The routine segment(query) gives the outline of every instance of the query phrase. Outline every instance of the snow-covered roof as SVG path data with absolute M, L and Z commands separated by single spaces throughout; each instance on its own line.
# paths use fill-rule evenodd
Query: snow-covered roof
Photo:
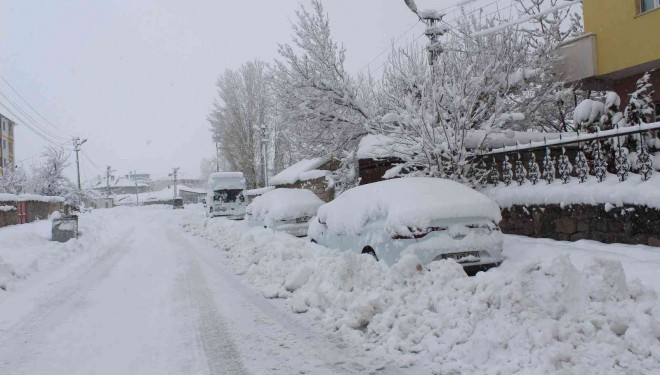
M 270 184 L 275 185 L 281 185 L 292 184 L 301 181 L 305 181 L 326 176 L 331 172 L 326 170 L 318 170 L 318 168 L 332 159 L 328 156 L 324 157 L 309 159 L 305 159 L 285 169 L 270 179 Z
M 178 191 L 182 191 L 199 194 L 206 194 L 208 190 L 199 188 L 194 188 L 184 185 L 177 185 L 177 187 Z
M 246 181 L 242 172 L 215 172 L 210 175 L 208 182 L 208 186 L 214 190 L 221 189 L 244 189 L 246 185 Z
M 209 178 L 212 179 L 233 178 L 243 178 L 244 176 L 243 172 L 215 172 L 211 174 Z
M 32 194 L 24 194 L 16 195 L 14 194 L 0 193 L 0 201 L 7 202 L 22 202 L 33 201 L 49 203 L 61 203 L 65 201 L 65 198 L 53 196 L 44 196 Z
M 253 202 L 247 207 L 246 212 L 255 219 L 270 224 L 282 220 L 287 220 L 316 215 L 316 211 L 324 202 L 317 197 L 314 193 L 306 189 L 296 189 L 278 188 L 255 198 Z
M 424 228 L 430 226 L 432 221 L 437 220 L 465 218 L 486 218 L 499 222 L 501 218 L 500 208 L 497 203 L 486 196 L 466 186 L 450 180 L 432 178 L 410 177 L 383 181 L 356 187 L 345 192 L 333 201 L 322 206 L 318 212 L 319 221 L 327 224 L 329 230 L 336 234 L 356 234 L 361 233 L 363 226 L 372 219 L 383 219 L 387 230 L 396 233 L 398 228 L 405 227 Z
M 401 157 L 410 152 L 410 149 L 400 142 L 389 136 L 381 134 L 370 134 L 363 137 L 360 141 L 356 153 L 356 157 L 359 159 L 379 159 L 393 157 Z
M 275 189 L 275 187 L 273 186 L 268 186 L 266 187 L 248 190 L 246 191 L 246 195 L 249 196 L 258 196 L 266 193 Z
M 110 189 L 115 187 L 119 188 L 132 187 L 136 187 L 136 182 L 132 180 L 121 177 L 110 182 Z M 106 189 L 107 185 L 104 180 L 99 179 L 93 189 Z M 137 184 L 138 187 L 148 187 L 149 185 L 143 182 L 138 181 Z

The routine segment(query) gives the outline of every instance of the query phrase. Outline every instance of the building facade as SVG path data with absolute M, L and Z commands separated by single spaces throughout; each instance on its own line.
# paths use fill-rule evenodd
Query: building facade
M 15 123 L 8 118 L 0 114 L 0 177 L 4 172 L 6 170 L 14 168 L 15 161 L 14 156 L 14 131 Z
M 629 94 L 636 90 L 636 82 L 646 72 L 651 72 L 651 82 L 655 90 L 653 98 L 656 108 L 655 120 L 660 122 L 660 37 L 660 0 L 583 0 L 583 9 L 585 32 L 581 37 L 566 43 L 562 47 L 568 79 L 572 82 L 580 81 L 583 89 L 615 91 L 622 98 L 622 107 L 628 104 Z

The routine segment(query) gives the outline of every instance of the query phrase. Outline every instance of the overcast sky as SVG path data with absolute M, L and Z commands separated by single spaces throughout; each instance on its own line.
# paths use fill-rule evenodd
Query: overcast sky
M 277 57 L 277 44 L 291 41 L 291 22 L 300 3 L 309 5 L 309 0 L 214 0 L 200 1 L 162 0 L 52 0 L 0 0 L 0 72 L 23 97 L 50 122 L 63 130 L 57 131 L 33 113 L 32 118 L 64 137 L 76 135 L 89 140 L 83 147 L 85 156 L 81 159 L 83 180 L 101 174 L 106 165 L 111 165 L 119 176 L 131 170 L 150 174 L 155 178 L 166 176 L 171 167 L 180 167 L 184 177 L 198 177 L 201 158 L 214 155 L 206 118 L 216 95 L 215 80 L 227 68 L 235 69 L 248 60 L 257 58 L 269 61 Z M 334 0 L 323 2 L 330 19 L 334 37 L 347 48 L 347 69 L 355 73 L 376 57 L 370 67 L 378 68 L 386 56 L 375 57 L 396 39 L 404 35 L 396 45 L 402 45 L 423 32 L 423 27 L 406 7 L 403 0 Z M 16 128 L 16 160 L 28 166 L 48 144 L 24 126 Z M 417 0 L 419 6 L 439 9 L 454 4 L 457 0 Z M 12 101 L 28 109 L 1 80 L 0 91 Z M 0 96 L 0 103 L 8 105 L 7 99 Z M 6 109 L 0 106 L 0 113 L 8 114 Z M 70 167 L 69 176 L 74 177 L 74 170 Z

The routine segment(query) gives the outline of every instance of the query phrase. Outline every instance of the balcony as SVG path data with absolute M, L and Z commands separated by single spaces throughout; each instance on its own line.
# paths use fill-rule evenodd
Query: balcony
M 592 33 L 586 33 L 574 39 L 562 43 L 559 47 L 559 51 L 560 55 L 563 59 L 562 72 L 565 76 L 566 81 L 571 83 L 595 76 L 597 75 L 597 58 L 596 35 Z

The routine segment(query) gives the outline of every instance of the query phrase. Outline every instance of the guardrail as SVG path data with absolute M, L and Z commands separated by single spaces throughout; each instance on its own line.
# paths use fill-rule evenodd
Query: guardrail
M 638 174 L 643 181 L 649 180 L 653 172 L 653 157 L 651 153 L 659 148 L 660 143 L 655 134 L 660 128 L 660 122 L 629 127 L 618 128 L 592 133 L 568 133 L 560 138 L 502 147 L 480 153 L 476 156 L 481 167 L 487 169 L 487 181 L 496 186 L 501 182 L 508 186 L 514 181 L 519 185 L 526 183 L 537 184 L 543 179 L 549 184 L 558 178 L 567 184 L 572 178 L 576 178 L 583 183 L 592 176 L 601 182 L 607 178 L 608 172 L 617 175 L 619 181 L 625 181 L 633 174 Z M 634 156 L 630 150 L 631 146 L 635 149 Z M 537 160 L 542 161 L 540 166 Z

